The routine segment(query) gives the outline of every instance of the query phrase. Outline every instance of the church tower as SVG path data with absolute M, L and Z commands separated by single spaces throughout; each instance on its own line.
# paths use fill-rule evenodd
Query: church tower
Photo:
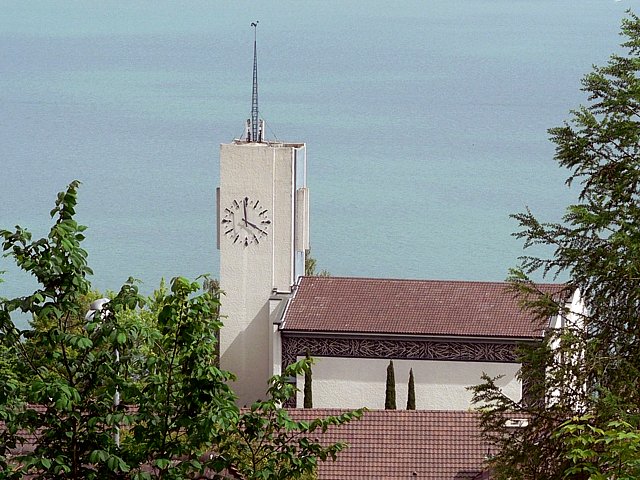
M 224 294 L 221 300 L 221 311 L 223 326 L 220 333 L 220 351 L 221 367 L 236 374 L 237 378 L 234 388 L 239 397 L 239 405 L 249 405 L 256 400 L 265 398 L 268 378 L 280 372 L 279 335 L 272 313 L 279 298 L 287 295 L 298 277 L 304 274 L 305 252 L 308 247 L 308 195 L 306 187 L 306 147 L 304 143 L 290 143 L 264 140 L 264 121 L 259 118 L 258 97 L 256 31 L 258 25 L 254 22 L 254 53 L 252 103 L 251 117 L 247 122 L 245 137 L 220 146 L 220 186 L 217 190 L 217 244 L 220 251 L 220 286 Z

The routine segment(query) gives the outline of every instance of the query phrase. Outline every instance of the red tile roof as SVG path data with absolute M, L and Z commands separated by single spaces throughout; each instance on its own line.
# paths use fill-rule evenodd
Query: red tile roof
M 332 277 L 303 277 L 285 315 L 283 326 L 284 331 L 380 334 L 533 338 L 539 337 L 545 325 L 520 309 L 515 295 L 507 290 L 508 283 L 493 282 L 407 280 Z M 542 291 L 559 292 L 563 286 L 556 284 L 540 284 Z
M 338 427 L 330 427 L 326 433 L 316 436 L 323 442 L 346 441 L 350 446 L 340 453 L 336 462 L 327 461 L 320 464 L 317 477 L 322 480 L 353 479 L 397 479 L 472 480 L 484 471 L 483 461 L 489 451 L 487 444 L 481 440 L 477 413 L 461 411 L 406 411 L 376 410 L 365 412 L 363 418 Z M 291 417 L 296 420 L 305 420 L 323 416 L 340 414 L 345 410 L 324 409 L 290 410 Z
M 324 443 L 347 442 L 348 448 L 339 453 L 336 462 L 329 461 L 319 463 L 318 480 L 369 479 L 390 479 L 477 480 L 490 478 L 484 468 L 483 461 L 490 451 L 488 444 L 481 439 L 478 413 L 465 411 L 417 411 L 395 410 L 372 410 L 364 413 L 362 418 L 340 426 L 330 426 L 325 433 L 315 431 L 310 437 Z M 297 421 L 338 415 L 347 411 L 343 409 L 289 409 L 290 418 Z M 27 443 L 18 449 L 23 453 L 33 448 L 37 439 L 35 435 L 27 435 Z

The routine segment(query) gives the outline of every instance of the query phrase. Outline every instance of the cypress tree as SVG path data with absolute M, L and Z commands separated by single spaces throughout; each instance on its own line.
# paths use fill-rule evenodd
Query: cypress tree
M 306 359 L 310 361 L 305 371 L 304 380 L 303 403 L 303 408 L 313 408 L 312 391 L 312 371 L 311 367 L 310 356 L 308 352 L 306 354 Z
M 394 410 L 396 409 L 396 407 L 395 377 L 394 368 L 392 360 L 391 359 L 387 368 L 386 384 L 385 405 L 385 409 Z
M 410 369 L 409 376 L 408 386 L 407 403 L 406 410 L 416 410 L 415 399 L 415 387 L 413 371 L 414 370 Z

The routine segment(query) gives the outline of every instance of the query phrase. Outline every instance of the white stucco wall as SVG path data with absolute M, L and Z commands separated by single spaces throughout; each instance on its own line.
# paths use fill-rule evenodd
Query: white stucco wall
M 584 329 L 584 320 L 588 312 L 583 300 L 579 289 L 575 289 L 569 301 L 565 306 L 568 307 L 568 312 L 563 312 L 551 320 L 549 328 L 557 330 L 570 329 L 580 331 Z M 558 358 L 559 362 L 568 361 L 577 364 L 584 363 L 584 356 L 583 352 L 579 351 L 573 353 L 567 360 L 565 351 L 565 359 Z M 548 405 L 552 405 L 558 401 L 562 394 L 560 390 L 553 389 L 548 392 L 546 401 Z M 551 341 L 551 349 L 556 351 L 561 348 L 560 339 L 561 338 L 557 337 Z M 586 405 L 582 404 L 574 404 L 575 414 L 581 414 L 585 412 Z M 573 390 L 586 389 L 586 385 L 581 385 L 574 377 Z
M 506 395 L 516 401 L 521 398 L 521 385 L 515 376 L 521 365 L 500 363 L 403 360 L 394 360 L 397 407 L 403 410 L 406 406 L 409 369 L 413 368 L 415 383 L 416 409 L 443 410 L 467 410 L 474 407 L 471 403 L 472 393 L 465 388 L 480 383 L 483 371 L 492 377 L 504 375 L 497 383 Z M 313 406 L 317 408 L 352 408 L 367 407 L 373 409 L 384 409 L 387 359 L 360 359 L 317 357 L 313 366 Z M 297 382 L 298 387 L 302 392 L 304 385 L 304 377 L 298 377 Z M 302 408 L 303 402 L 302 393 L 298 393 L 297 406 Z

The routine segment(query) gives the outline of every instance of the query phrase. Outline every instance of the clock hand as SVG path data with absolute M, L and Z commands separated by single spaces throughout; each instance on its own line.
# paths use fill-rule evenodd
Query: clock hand
M 258 226 L 251 222 L 248 222 L 246 219 L 245 221 L 249 227 L 250 226 L 256 229 L 262 233 L 262 234 L 267 235 L 267 232 Z
M 247 215 L 247 198 L 246 196 L 243 203 L 244 211 L 244 218 L 245 226 L 249 225 L 248 224 Z

